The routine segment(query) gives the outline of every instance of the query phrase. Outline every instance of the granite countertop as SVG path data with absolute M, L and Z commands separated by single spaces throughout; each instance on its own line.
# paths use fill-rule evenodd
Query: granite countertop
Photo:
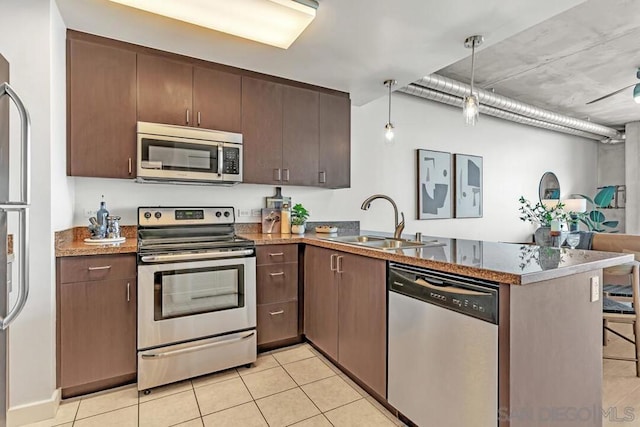
M 121 235 L 126 238 L 125 242 L 117 244 L 106 244 L 102 245 L 90 244 L 85 244 L 84 239 L 90 237 L 87 227 L 77 227 L 61 231 L 55 233 L 55 257 L 62 257 L 111 254 L 137 253 L 137 226 L 121 226 Z
M 633 261 L 633 255 L 594 251 L 574 250 L 563 248 L 540 247 L 534 245 L 505 243 L 423 236 L 423 241 L 438 240 L 436 245 L 427 247 L 385 251 L 333 241 L 325 239 L 336 236 L 310 233 L 304 235 L 286 234 L 265 234 L 239 230 L 238 236 L 256 241 L 256 245 L 281 244 L 293 244 L 302 243 L 379 259 L 408 264 L 481 279 L 516 285 L 523 285 L 613 266 Z M 123 226 L 123 235 L 128 237 L 124 243 L 115 245 L 87 245 L 82 241 L 86 236 L 86 228 L 80 227 L 56 233 L 55 257 L 124 253 L 135 253 L 137 249 L 136 226 Z M 385 233 L 363 232 L 361 234 L 385 235 Z M 358 234 L 348 232 L 344 235 Z
M 312 234 L 301 235 L 243 234 L 239 236 L 254 240 L 257 245 L 272 244 L 303 243 L 384 260 L 388 260 L 481 279 L 516 285 L 524 285 L 617 265 L 634 261 L 634 255 L 563 248 L 540 247 L 534 245 L 493 242 L 423 236 L 423 241 L 438 240 L 438 246 L 397 250 L 380 250 L 326 240 L 328 236 Z M 384 235 L 384 233 L 364 232 L 360 234 L 373 234 Z

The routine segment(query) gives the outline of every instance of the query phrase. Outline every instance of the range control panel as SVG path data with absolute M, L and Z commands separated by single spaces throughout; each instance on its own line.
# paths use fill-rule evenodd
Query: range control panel
M 496 324 L 498 320 L 498 285 L 493 283 L 485 282 L 470 278 L 445 274 L 441 274 L 420 268 L 392 263 L 389 270 L 388 287 L 390 291 L 395 292 L 436 305 Z
M 234 207 L 167 207 L 138 207 L 138 225 L 144 227 L 188 225 L 235 224 Z

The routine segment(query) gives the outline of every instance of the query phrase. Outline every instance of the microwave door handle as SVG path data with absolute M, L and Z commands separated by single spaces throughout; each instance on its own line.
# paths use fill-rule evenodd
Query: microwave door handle
M 217 148 L 218 154 L 218 176 L 222 177 L 223 173 L 223 159 L 223 145 L 219 144 Z
M 31 124 L 29 114 L 21 99 L 7 82 L 0 84 L 0 99 L 6 94 L 14 103 L 19 113 L 21 124 L 21 149 L 22 159 L 21 184 L 21 200 L 16 203 L 5 201 L 0 201 L 0 204 L 13 205 L 28 205 L 30 202 L 30 179 L 31 157 Z

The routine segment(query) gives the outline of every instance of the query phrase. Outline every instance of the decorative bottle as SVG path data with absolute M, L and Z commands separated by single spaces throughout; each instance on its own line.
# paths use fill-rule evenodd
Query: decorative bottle
M 106 217 L 109 216 L 109 212 L 106 208 L 106 203 L 104 199 L 104 195 L 102 195 L 102 199 L 100 203 L 100 208 L 97 212 L 96 218 L 99 225 L 101 226 L 105 225 L 104 226 L 106 230 Z
M 288 203 L 283 203 L 281 210 L 281 234 L 291 234 L 291 216 L 290 207 Z

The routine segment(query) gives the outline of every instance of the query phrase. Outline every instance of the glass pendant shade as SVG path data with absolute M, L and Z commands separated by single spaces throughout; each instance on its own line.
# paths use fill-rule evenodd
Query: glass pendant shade
M 393 127 L 392 123 L 388 122 L 385 126 L 386 131 L 385 133 L 385 137 L 389 142 L 393 141 L 395 135 L 394 134 L 394 125 Z
M 479 115 L 479 102 L 477 97 L 475 94 L 471 94 L 463 99 L 463 114 L 466 124 L 473 125 L 477 123 Z
M 640 104 L 640 84 L 636 84 L 633 91 L 633 97 L 635 102 Z

